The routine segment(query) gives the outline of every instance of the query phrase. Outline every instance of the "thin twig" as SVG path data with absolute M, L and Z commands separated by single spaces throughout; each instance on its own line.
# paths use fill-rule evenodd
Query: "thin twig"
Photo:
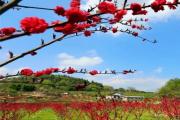
M 124 0 L 123 10 L 124 9 L 126 8 L 127 1 L 129 0 Z
M 108 71 L 106 70 L 102 72 L 102 71 L 99 72 L 95 75 L 109 75 L 114 74 L 112 75 L 123 74 L 132 74 L 136 72 L 137 72 L 137 70 L 133 70 L 129 69 L 131 70 L 124 70 L 120 71 L 112 70 Z M 24 75 L 22 75 L 18 72 L 18 73 L 10 75 L 6 75 L 1 78 L 0 78 L 1 82 L 0 80 L 1 83 L 3 81 L 1 79 L 3 79 L 15 77 L 20 77 Z M 85 72 L 84 69 L 79 69 L 81 70 L 78 70 L 72 74 L 76 73 L 77 74 L 90 74 L 90 71 L 92 70 L 88 71 L 85 69 Z M 67 73 L 66 69 L 65 72 L 63 69 L 52 73 L 52 74 L 63 73 L 61 74 L 66 74 Z M 9 81 L 4 81 L 7 82 Z
M 5 4 L 1 7 L 0 8 L 0 15 L 1 15 L 7 11 L 8 10 L 12 8 L 18 4 L 18 3 L 22 1 L 23 0 L 12 0 L 12 1 L 6 4 Z
M 25 8 L 35 9 L 46 10 L 53 10 L 55 9 L 49 8 L 37 7 L 30 6 L 20 5 L 16 5 L 16 7 Z
M 2 63 L 0 63 L 0 67 L 2 67 L 12 62 L 25 56 L 31 53 L 41 49 L 54 43 L 62 40 L 66 35 L 62 35 L 62 36 L 56 39 L 54 39 L 51 41 L 46 43 L 31 50 L 23 53 L 6 61 Z
M 4 62 L 0 64 L 0 67 L 2 67 L 14 61 L 24 57 L 25 56 L 31 53 L 43 48 L 52 44 L 58 41 L 61 41 L 64 37 L 64 39 L 71 38 L 71 37 L 83 35 L 83 31 L 81 32 L 78 33 L 80 34 L 76 34 L 65 38 L 65 36 L 66 36 L 68 35 L 63 35 L 62 37 L 55 39 L 54 39 L 51 41 L 38 47 L 23 53 Z M 155 39 L 154 41 L 150 40 L 147 39 L 138 35 L 139 36 L 135 36 L 142 39 L 142 41 L 146 41 L 152 43 L 157 43 L 157 42 Z M 117 30 L 120 32 L 129 34 L 133 35 L 133 32 L 132 32 L 128 30 Z M 104 32 L 100 29 L 96 29 L 94 30 L 90 30 L 92 33 L 100 31 L 100 32 Z M 109 31 L 111 31 L 111 28 L 106 29 Z

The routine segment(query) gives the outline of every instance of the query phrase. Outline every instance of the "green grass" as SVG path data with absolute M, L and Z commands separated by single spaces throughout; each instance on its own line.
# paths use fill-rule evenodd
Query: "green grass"
M 28 115 L 23 118 L 22 120 L 62 120 L 62 118 L 59 118 L 55 112 L 50 109 L 46 109 L 39 111 L 32 115 L 28 116 Z M 72 110 L 71 113 L 67 113 L 67 117 L 68 116 L 65 120 L 90 120 L 90 118 L 88 118 L 87 114 L 83 113 L 81 113 L 81 116 L 78 111 L 74 110 Z M 146 112 L 144 112 L 143 115 L 142 115 L 140 120 L 157 120 L 157 118 L 153 118 L 153 117 L 150 113 Z M 135 116 L 132 114 L 130 114 L 128 118 L 128 120 L 136 120 Z M 165 119 L 162 115 L 159 120 L 163 120 Z M 111 118 L 113 118 L 113 115 L 115 114 L 111 114 Z M 125 115 L 124 113 L 123 115 Z M 117 118 L 116 120 L 118 120 Z M 168 120 L 167 118 L 166 120 Z
M 22 120 L 59 120 L 57 116 L 54 111 L 53 111 L 50 109 L 45 109 L 40 111 L 39 111 L 34 114 L 35 115 L 28 116 L 28 115 L 23 118 Z

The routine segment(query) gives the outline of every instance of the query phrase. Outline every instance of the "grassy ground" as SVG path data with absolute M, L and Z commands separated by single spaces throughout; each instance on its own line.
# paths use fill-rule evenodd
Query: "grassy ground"
M 29 116 L 25 116 L 22 120 L 59 120 L 57 116 L 54 111 L 53 111 L 49 109 L 44 109 L 46 110 L 42 110 L 38 112 L 37 112 L 33 115 Z
M 34 114 L 30 116 L 26 116 L 21 120 L 63 120 L 63 119 L 58 117 L 56 113 L 50 109 L 45 109 L 40 111 L 39 111 Z M 78 113 L 77 115 L 77 111 L 73 111 L 72 113 L 68 115 L 71 118 L 67 118 L 64 120 L 91 120 L 86 116 L 88 115 L 83 114 L 79 115 Z M 145 112 L 140 119 L 141 120 L 157 120 L 157 118 L 153 118 L 153 116 L 147 112 Z M 137 120 L 133 114 L 130 114 L 127 120 Z M 162 115 L 159 120 L 165 120 L 165 119 Z M 118 118 L 114 120 L 119 120 Z M 113 118 L 113 114 L 111 117 Z M 167 118 L 166 120 L 168 120 Z

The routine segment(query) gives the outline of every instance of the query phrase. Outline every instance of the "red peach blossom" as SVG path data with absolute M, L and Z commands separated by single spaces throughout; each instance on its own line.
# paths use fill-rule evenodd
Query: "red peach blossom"
M 109 13 L 114 14 L 116 10 L 116 7 L 114 3 L 104 1 L 104 2 L 99 3 L 98 8 L 101 13 Z
M 56 6 L 56 8 L 54 10 L 55 13 L 59 15 L 64 16 L 65 12 L 65 9 L 61 6 Z
M 91 75 L 97 75 L 98 73 L 98 71 L 97 70 L 93 70 L 88 73 Z
M 16 29 L 12 27 L 8 27 L 4 28 L 1 28 L 0 31 L 0 35 L 2 35 L 3 37 L 3 35 L 7 36 L 8 35 L 12 35 L 15 31 L 16 33 Z
M 48 23 L 43 19 L 41 19 L 37 17 L 27 17 L 23 19 L 22 19 L 20 23 L 21 25 L 22 30 L 29 33 L 42 33 L 47 29 L 48 25 Z
M 22 69 L 20 72 L 21 75 L 30 76 L 34 73 L 33 72 L 31 69 Z
M 91 31 L 86 30 L 85 32 L 84 30 L 84 34 L 86 37 L 91 36 Z

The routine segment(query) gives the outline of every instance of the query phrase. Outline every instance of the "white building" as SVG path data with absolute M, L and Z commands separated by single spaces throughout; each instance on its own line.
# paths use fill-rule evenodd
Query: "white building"
M 125 96 L 119 93 L 116 93 L 111 96 L 106 96 L 107 101 L 108 100 L 112 100 L 112 99 L 116 100 L 129 101 L 140 101 L 144 99 L 144 97 L 142 96 Z
M 140 101 L 144 99 L 144 97 L 142 96 L 125 96 L 121 99 L 124 101 Z
M 121 99 L 125 96 L 119 93 L 116 93 L 112 95 L 113 99 L 118 100 L 123 100 Z

